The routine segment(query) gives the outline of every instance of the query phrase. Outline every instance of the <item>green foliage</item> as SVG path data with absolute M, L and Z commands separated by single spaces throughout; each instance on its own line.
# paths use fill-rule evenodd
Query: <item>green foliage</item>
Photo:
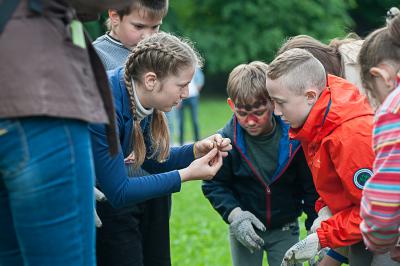
M 365 36 L 372 30 L 384 26 L 385 22 L 385 17 L 386 13 L 391 7 L 396 6 L 400 8 L 400 4 L 398 0 L 356 0 L 356 4 L 355 8 L 351 9 L 350 13 L 352 17 L 356 23 L 355 31 L 361 36 Z
M 104 34 L 105 30 L 106 32 L 105 22 L 108 17 L 108 16 L 107 12 L 103 12 L 100 16 L 99 14 L 99 19 L 95 21 L 91 21 L 83 23 L 86 30 L 89 34 L 92 39 L 93 40 L 94 40 L 98 37 Z
M 237 0 L 226 1 L 204 0 L 188 0 L 186 1 L 171 1 L 169 14 L 164 21 L 164 29 L 186 36 L 193 40 L 205 58 L 209 73 L 227 72 L 240 63 L 256 60 L 270 61 L 281 44 L 287 37 L 300 34 L 309 34 L 321 40 L 325 40 L 344 35 L 351 27 L 353 22 L 347 13 L 348 8 L 354 7 L 354 1 L 338 0 L 275 1 L 255 0 L 251 1 Z

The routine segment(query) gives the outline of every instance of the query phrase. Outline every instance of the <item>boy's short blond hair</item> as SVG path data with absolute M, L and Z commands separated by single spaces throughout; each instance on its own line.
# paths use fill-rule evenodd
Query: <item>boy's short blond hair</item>
M 326 73 L 324 67 L 321 62 L 317 59 L 309 52 L 303 49 L 295 48 L 286 51 L 275 58 L 270 64 L 267 69 L 267 74 L 268 79 L 275 80 L 279 79 L 280 83 L 287 88 L 299 94 L 301 94 L 306 88 L 313 87 L 321 91 L 326 87 Z
M 248 64 L 242 64 L 235 67 L 231 72 L 228 79 L 227 87 L 227 91 L 228 97 L 232 99 L 235 104 L 247 104 L 251 101 L 258 100 L 265 101 L 269 100 L 269 96 L 268 92 L 266 88 L 266 72 L 268 65 L 260 61 L 255 61 Z
M 116 10 L 118 14 L 121 19 L 125 16 L 130 14 L 131 13 L 136 10 L 139 10 L 139 12 L 143 12 L 143 15 L 148 17 L 151 19 L 158 18 L 162 19 L 163 18 L 167 15 L 168 11 L 169 4 L 169 0 L 132 0 L 131 5 L 125 8 L 120 10 Z M 109 19 L 107 19 L 106 24 L 108 30 L 111 30 L 112 26 Z

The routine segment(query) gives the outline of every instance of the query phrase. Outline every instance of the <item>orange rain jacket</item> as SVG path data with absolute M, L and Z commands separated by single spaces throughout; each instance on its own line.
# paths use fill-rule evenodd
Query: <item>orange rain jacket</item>
M 327 205 L 332 212 L 333 216 L 322 223 L 317 232 L 322 247 L 329 247 L 333 248 L 352 245 L 363 240 L 359 227 L 361 220 L 359 213 L 363 186 L 365 182 L 372 174 L 372 167 L 374 159 L 372 144 L 373 112 L 365 96 L 361 95 L 355 85 L 339 77 L 328 75 L 328 85 L 322 93 L 310 112 L 308 118 L 301 129 L 290 129 L 290 137 L 301 141 L 308 164 L 312 172 L 314 183 L 320 198 L 316 203 L 316 211 Z

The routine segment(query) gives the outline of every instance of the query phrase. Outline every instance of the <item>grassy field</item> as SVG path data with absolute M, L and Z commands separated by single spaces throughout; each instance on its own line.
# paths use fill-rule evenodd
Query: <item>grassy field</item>
M 201 182 L 195 182 L 183 184 L 181 192 L 173 195 L 173 206 L 171 222 L 171 233 L 172 261 L 174 266 L 226 266 L 231 265 L 231 262 L 228 239 L 228 227 L 214 210 L 201 192 Z M 200 129 L 202 137 L 210 135 L 214 133 L 224 125 L 228 121 L 232 114 L 225 100 L 221 98 L 219 99 L 202 98 L 200 102 L 199 118 L 200 122 Z M 192 132 L 188 120 L 186 123 L 186 132 Z M 306 233 L 303 226 L 301 231 L 302 237 Z M 188 142 L 191 135 L 186 134 Z M 189 114 L 187 114 L 185 119 L 189 120 Z

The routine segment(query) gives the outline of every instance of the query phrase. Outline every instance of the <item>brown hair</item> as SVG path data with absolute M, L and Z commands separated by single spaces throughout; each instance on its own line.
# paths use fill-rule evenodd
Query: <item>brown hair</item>
M 151 19 L 158 18 L 162 19 L 163 18 L 167 15 L 168 11 L 169 4 L 169 0 L 132 0 L 131 5 L 125 8 L 116 11 L 120 18 L 122 20 L 124 16 L 128 15 L 134 11 L 134 10 L 138 10 L 143 16 L 147 16 Z M 107 29 L 110 31 L 112 26 L 109 19 L 107 19 L 106 24 Z
M 338 76 L 344 77 L 344 72 L 342 68 L 341 57 L 339 50 L 339 46 L 346 43 L 352 42 L 359 39 L 359 38 L 355 33 L 351 33 L 343 39 L 335 38 L 327 45 L 312 37 L 307 35 L 300 35 L 293 37 L 289 38 L 283 45 L 278 52 L 278 55 L 290 49 L 297 48 L 305 49 L 321 62 L 325 69 L 327 73 L 332 74 Z
M 361 79 L 366 90 L 373 91 L 373 77 L 370 73 L 370 69 L 375 66 L 376 66 L 385 61 L 396 66 L 400 66 L 400 15 L 398 15 L 390 21 L 387 26 L 376 30 L 369 35 L 368 35 L 363 44 L 359 54 L 359 62 L 361 66 Z
M 181 70 L 186 67 L 196 66 L 201 66 L 202 62 L 200 57 L 188 40 L 184 40 L 167 33 L 162 32 L 151 35 L 139 42 L 128 59 L 125 66 L 125 82 L 128 94 L 130 98 L 131 108 L 134 121 L 133 150 L 135 157 L 135 167 L 140 166 L 144 161 L 146 153 L 146 148 L 140 122 L 137 117 L 136 105 L 132 80 L 137 84 L 143 84 L 143 78 L 146 72 L 153 72 L 157 75 L 157 79 L 162 83 L 163 79 L 171 75 L 176 75 Z M 155 158 L 160 162 L 165 160 L 169 155 L 169 133 L 166 118 L 164 113 L 155 109 L 153 114 L 151 128 L 152 154 L 150 158 Z
M 280 79 L 281 84 L 297 93 L 302 93 L 303 90 L 311 86 L 321 90 L 326 87 L 326 75 L 325 70 L 321 62 L 314 57 L 311 53 L 303 49 L 293 48 L 282 53 L 273 60 L 268 67 L 267 72 L 267 77 L 272 80 Z
M 228 97 L 230 97 L 235 104 L 247 104 L 251 100 L 255 99 L 265 101 L 269 99 L 269 95 L 266 86 L 266 72 L 268 65 L 260 61 L 255 61 L 248 64 L 241 64 L 235 67 L 231 72 L 228 79 L 227 87 L 227 91 Z

